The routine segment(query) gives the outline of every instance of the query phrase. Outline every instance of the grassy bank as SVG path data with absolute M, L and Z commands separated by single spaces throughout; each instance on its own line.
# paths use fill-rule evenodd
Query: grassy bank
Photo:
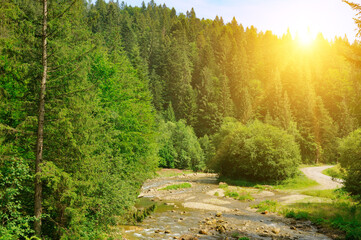
M 345 174 L 345 170 L 342 168 L 341 168 L 340 164 L 337 165 L 331 168 L 325 169 L 322 173 L 333 178 L 342 179 L 343 179 L 343 178 Z
M 358 204 L 342 190 L 338 189 L 338 190 L 305 191 L 301 193 L 313 196 L 322 197 L 326 199 L 331 199 L 332 201 L 327 201 L 314 203 L 310 202 L 301 202 L 288 205 L 282 205 L 276 201 L 263 201 L 253 207 L 258 209 L 258 211 L 267 211 L 280 213 L 286 217 L 301 220 L 309 220 L 316 224 L 322 225 L 343 231 L 346 239 L 361 239 L 361 206 Z
M 273 200 L 269 200 L 263 201 L 251 207 L 259 209 L 257 211 L 262 212 L 266 211 L 279 213 L 289 218 L 293 218 L 297 220 L 309 220 L 316 224 L 329 228 L 340 230 L 340 232 L 344 232 L 345 239 L 356 240 L 361 240 L 361 205 L 354 199 L 347 194 L 343 189 L 329 190 L 312 190 L 312 187 L 317 186 L 318 182 L 308 179 L 300 170 L 296 177 L 277 183 L 267 183 L 253 182 L 245 180 L 233 180 L 225 178 L 220 178 L 221 183 L 219 187 L 224 189 L 226 196 L 239 198 L 239 193 L 234 191 L 229 191 L 233 186 L 248 187 L 264 190 L 275 190 L 290 191 L 297 190 L 298 193 L 317 198 L 317 201 L 313 202 L 308 200 L 298 202 L 285 205 Z M 335 178 L 341 178 L 343 174 L 343 170 L 338 165 L 334 167 L 326 170 L 323 173 Z
M 221 182 L 227 183 L 229 185 L 243 187 L 250 187 L 257 188 L 263 190 L 279 189 L 280 190 L 299 190 L 317 186 L 318 184 L 317 182 L 308 178 L 300 171 L 299 171 L 295 177 L 279 182 L 274 183 L 260 182 L 254 182 L 246 180 L 235 180 L 222 177 L 218 180 Z
M 175 190 L 187 188 L 191 188 L 193 186 L 189 183 L 179 183 L 181 184 L 176 184 L 170 185 L 160 189 L 158 190 Z

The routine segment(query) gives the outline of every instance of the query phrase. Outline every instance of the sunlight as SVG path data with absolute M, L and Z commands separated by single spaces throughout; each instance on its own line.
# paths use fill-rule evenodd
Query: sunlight
M 304 32 L 299 32 L 298 37 L 298 41 L 301 46 L 306 47 L 308 47 L 313 44 L 314 38 L 310 31 L 309 30 Z
M 316 34 L 315 34 L 311 31 L 309 27 L 305 27 L 301 28 L 298 28 L 296 34 L 296 40 L 301 47 L 310 47 L 313 43 L 316 37 Z

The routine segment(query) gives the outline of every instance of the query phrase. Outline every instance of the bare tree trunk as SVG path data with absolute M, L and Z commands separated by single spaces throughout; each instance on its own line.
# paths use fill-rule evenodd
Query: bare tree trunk
M 36 236 L 41 237 L 41 225 L 42 203 L 42 194 L 41 171 L 41 165 L 43 158 L 43 138 L 44 126 L 45 104 L 46 83 L 47 77 L 47 10 L 47 0 L 43 0 L 43 18 L 42 41 L 42 46 L 43 50 L 42 57 L 43 72 L 42 76 L 40 93 L 39 100 L 38 130 L 37 137 L 36 153 L 35 174 L 35 188 L 34 207 L 34 211 L 36 219 L 34 223 L 34 228 Z

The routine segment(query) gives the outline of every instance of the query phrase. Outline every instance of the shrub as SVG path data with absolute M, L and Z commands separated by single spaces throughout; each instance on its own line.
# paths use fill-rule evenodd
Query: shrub
M 216 145 L 218 148 L 215 156 L 212 162 L 212 167 L 223 176 L 229 177 L 235 179 L 244 179 L 260 181 L 274 181 L 283 180 L 288 178 L 294 176 L 297 171 L 297 167 L 300 161 L 300 150 L 293 137 L 284 131 L 273 126 L 256 121 L 246 125 L 234 121 L 232 122 L 227 122 L 223 125 L 219 134 L 215 138 Z
M 162 133 L 163 137 L 160 142 L 161 146 L 159 152 L 160 162 L 160 166 L 163 167 L 185 169 L 191 169 L 195 171 L 202 170 L 205 168 L 204 161 L 204 155 L 203 151 L 193 130 L 191 126 L 186 125 L 185 121 L 181 120 L 177 122 L 171 122 L 161 123 L 160 129 Z
M 7 158 L 2 155 L 2 151 L 5 147 L 2 145 L 0 148 L 0 240 L 15 239 L 22 239 L 33 233 L 30 225 L 33 218 L 26 214 L 26 209 L 25 200 L 22 195 L 27 196 L 30 190 L 26 184 L 32 180 L 28 166 L 27 166 L 22 158 Z
M 347 173 L 344 180 L 345 180 L 344 184 L 347 191 L 348 191 L 352 194 L 360 197 L 361 193 L 361 129 L 358 129 L 348 135 L 348 136 L 341 140 L 339 148 L 340 155 L 340 159 L 341 167 L 345 168 Z

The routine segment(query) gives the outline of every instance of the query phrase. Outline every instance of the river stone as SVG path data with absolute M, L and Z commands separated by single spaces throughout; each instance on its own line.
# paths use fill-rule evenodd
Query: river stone
M 222 225 L 217 225 L 216 227 L 216 231 L 220 233 L 225 233 L 226 230 L 224 226 Z
M 206 235 L 208 235 L 207 231 L 205 229 L 201 229 L 200 231 L 199 229 L 199 234 Z
M 273 230 L 272 228 L 272 232 L 275 234 L 279 234 L 280 232 L 280 228 L 274 228 Z
M 217 217 L 221 217 L 222 215 L 222 213 L 221 212 L 217 212 L 215 216 Z
M 179 240 L 198 240 L 198 238 L 191 235 L 183 235 L 179 237 Z

